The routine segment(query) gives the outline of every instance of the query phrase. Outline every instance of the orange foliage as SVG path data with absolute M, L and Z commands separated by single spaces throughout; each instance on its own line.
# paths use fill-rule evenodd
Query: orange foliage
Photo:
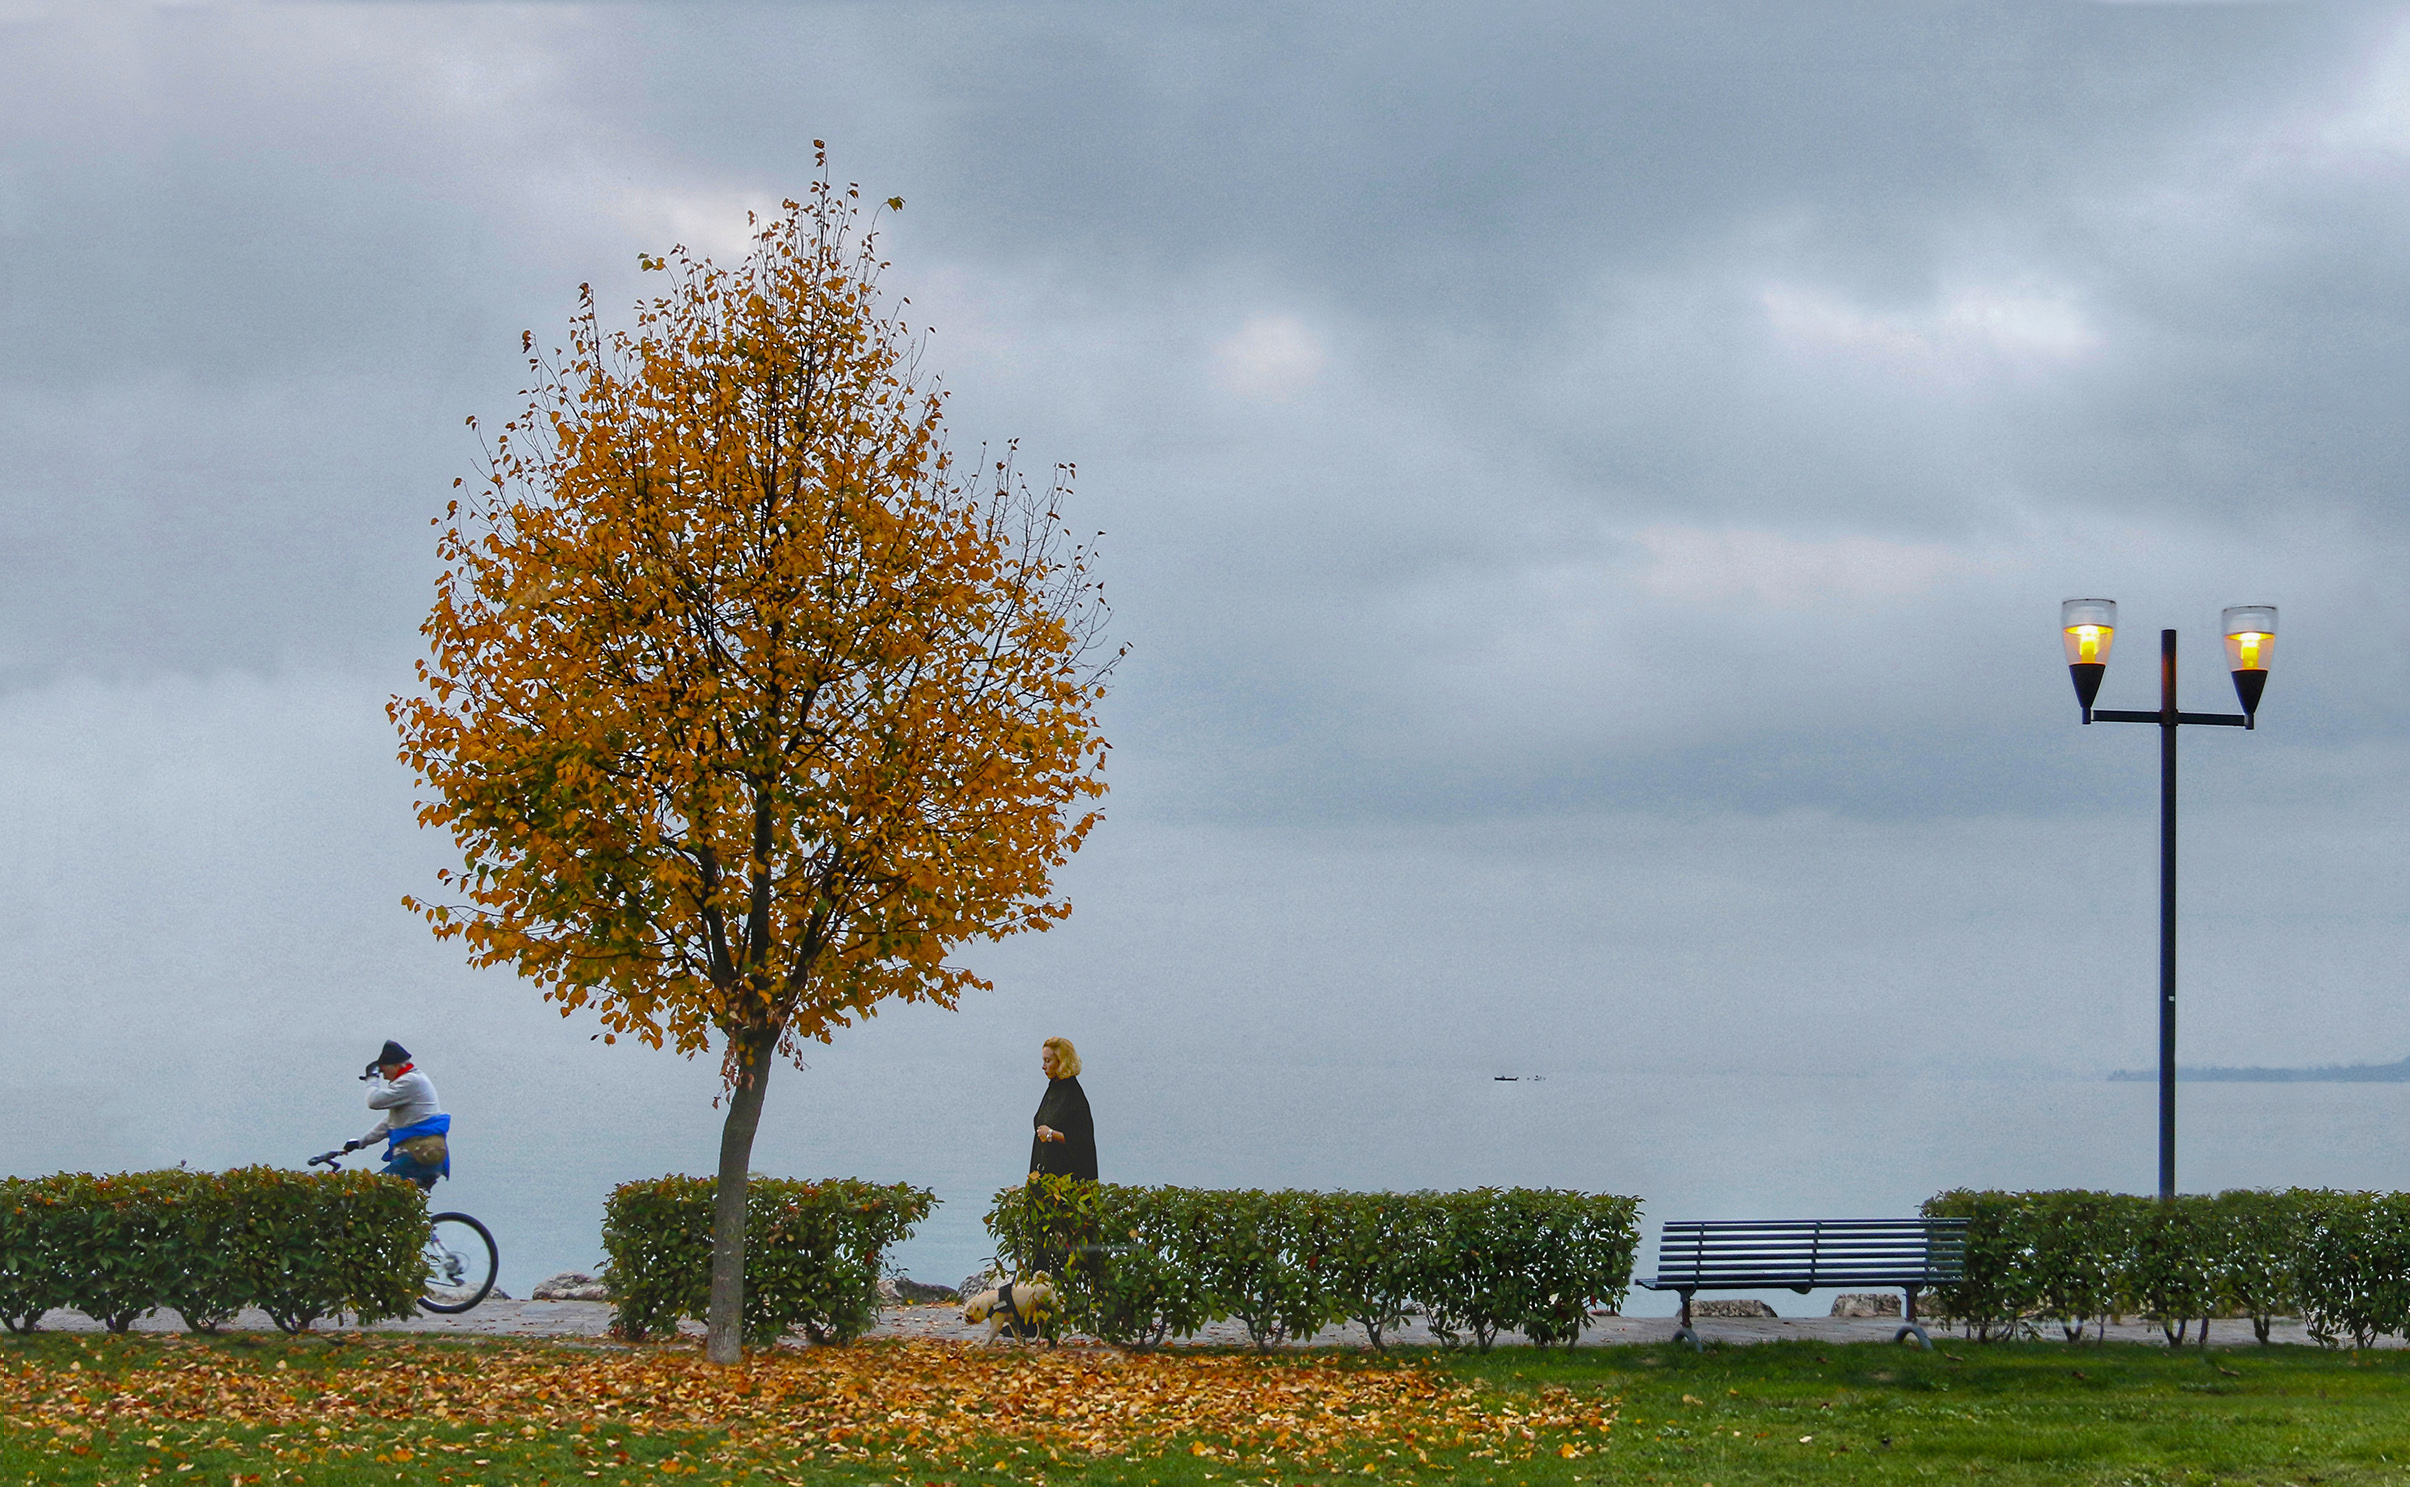
M 941 442 L 942 395 L 918 378 L 913 342 L 880 296 L 874 234 L 860 233 L 858 191 L 822 182 L 760 229 L 746 261 L 727 269 L 678 249 L 643 266 L 670 279 L 625 331 L 604 331 L 585 287 L 567 351 L 535 355 L 528 409 L 499 432 L 481 489 L 438 520 L 443 565 L 417 695 L 388 706 L 422 786 L 421 823 L 449 829 L 465 860 L 441 876 L 453 902 L 406 901 L 482 965 L 513 964 L 567 1014 L 591 1006 L 606 1029 L 693 1055 L 724 1035 L 732 1081 L 755 1055 L 828 1036 L 889 998 L 949 1005 L 979 978 L 945 959 L 951 945 L 1045 927 L 1069 913 L 1050 880 L 1096 821 L 1104 750 L 1094 715 L 1105 669 L 1090 662 L 1104 612 L 1084 548 L 1069 542 L 1058 513 L 1068 467 L 1036 498 L 1003 461 L 960 477 Z
M 590 1350 L 483 1346 L 469 1359 L 454 1347 L 377 1343 L 307 1372 L 233 1360 L 217 1349 L 169 1348 L 149 1367 L 128 1367 L 105 1382 L 28 1361 L 0 1369 L 0 1421 L 35 1430 L 153 1427 L 172 1420 L 267 1427 L 320 1426 L 351 1434 L 377 1422 L 634 1431 L 727 1428 L 731 1463 L 762 1448 L 808 1459 L 967 1461 L 1015 1444 L 1062 1457 L 1156 1456 L 1167 1449 L 1236 1461 L 1315 1463 L 1373 1445 L 1456 1450 L 1499 1459 L 1583 1455 L 1606 1443 L 1617 1404 L 1552 1388 L 1519 1398 L 1418 1367 L 1370 1367 L 1335 1359 L 1063 1349 L 1034 1353 L 947 1343 L 892 1341 L 840 1349 L 776 1350 L 733 1369 L 708 1368 L 688 1349 Z

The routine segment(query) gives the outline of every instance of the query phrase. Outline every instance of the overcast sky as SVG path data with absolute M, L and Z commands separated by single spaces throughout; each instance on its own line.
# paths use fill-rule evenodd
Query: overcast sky
M 2092 1077 L 2154 1058 L 2156 739 L 2139 727 L 2078 727 L 2054 628 L 2061 598 L 2106 595 L 2125 607 L 2103 705 L 2155 706 L 2154 630 L 2183 631 L 2187 708 L 2231 708 L 2214 626 L 2221 605 L 2274 602 L 2284 614 L 2261 730 L 2185 737 L 2186 1061 L 2317 1062 L 2406 1055 L 2410 572 L 2410 9 L 2295 5 L 1475 5 L 111 6 L 0 2 L 0 1166 L 291 1158 L 384 1036 L 414 1038 L 556 1152 L 631 1119 L 683 1122 L 709 1165 L 709 1072 L 591 1045 L 506 974 L 470 974 L 397 906 L 446 859 L 417 829 L 381 703 L 409 683 L 435 568 L 430 519 L 479 455 L 463 419 L 515 411 L 521 330 L 557 338 L 583 281 L 624 309 L 640 251 L 741 252 L 746 214 L 805 190 L 817 136 L 841 178 L 908 203 L 884 230 L 963 449 L 1018 436 L 1029 461 L 1073 460 L 1129 657 L 1109 705 L 1110 817 L 1065 881 L 1078 912 L 1056 933 L 962 956 L 999 983 L 957 1016 L 891 1018 L 824 1053 L 823 1074 L 992 1067 L 1013 1103 L 943 1118 L 1021 1141 L 1040 1036 L 1070 1033 L 1105 1071 L 1228 1065 L 2016 1073 Z M 807 1141 L 810 1076 L 773 1088 L 767 1141 Z

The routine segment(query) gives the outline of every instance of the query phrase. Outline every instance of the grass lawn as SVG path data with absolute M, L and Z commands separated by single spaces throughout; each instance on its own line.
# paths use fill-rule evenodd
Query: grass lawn
M 331 1335 L 218 1339 L 50 1334 L 0 1340 L 0 1483 L 427 1484 L 734 1482 L 1259 1484 L 1376 1478 L 1528 1484 L 1981 1483 L 2410 1483 L 2410 1352 L 2184 1351 L 2132 1346 L 1943 1343 L 1941 1351 L 1787 1343 L 1692 1352 L 1671 1347 L 1394 1355 L 1033 1352 L 893 1341 L 768 1357 L 732 1371 L 707 1368 L 690 1347 L 625 1348 Z

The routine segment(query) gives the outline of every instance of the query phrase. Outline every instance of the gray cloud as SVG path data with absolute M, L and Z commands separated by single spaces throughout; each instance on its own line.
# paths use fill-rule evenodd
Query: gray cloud
M 819 136 L 841 176 L 911 204 L 883 227 L 965 447 L 1019 433 L 1028 460 L 1075 459 L 1131 656 L 1111 705 L 1113 818 L 1069 883 L 1082 912 L 1063 933 L 991 952 L 1003 993 L 953 1020 L 905 1019 L 830 1057 L 846 1078 L 932 1078 L 910 1049 L 987 1068 L 1036 1015 L 1093 1029 L 1117 1058 L 1412 1060 L 1434 1043 L 1505 1061 L 1555 1047 L 1621 1067 L 1673 1063 L 1701 1041 L 1771 1065 L 2096 1071 L 2147 1059 L 2147 980 L 2152 749 L 2143 729 L 2077 728 L 2050 627 L 2060 597 L 2104 592 L 2127 605 L 2111 704 L 2148 701 L 2155 628 L 2183 628 L 2188 707 L 2228 706 L 2212 625 L 2221 603 L 2278 602 L 2285 625 L 2262 731 L 2186 740 L 2188 904 L 2204 926 L 2202 1057 L 2322 1060 L 2397 1038 L 2401 789 L 2410 749 L 2402 246 L 2410 224 L 2410 9 L 2277 6 L 1627 7 L 18 7 L 0 25 L 0 924 L 0 995 L 23 1089 L 108 1058 L 103 1021 L 151 1061 L 198 1043 L 264 1085 L 389 1013 L 546 1063 L 522 1090 L 486 1065 L 469 1086 L 529 1130 L 594 1078 L 688 1104 L 708 1078 L 600 1053 L 505 978 L 469 975 L 391 905 L 442 857 L 414 827 L 376 703 L 407 682 L 434 567 L 427 521 L 478 455 L 462 417 L 515 411 L 520 329 L 556 338 L 582 281 L 624 307 L 640 248 L 739 249 L 745 212 L 801 190 Z M 119 1098 L 91 1123 L 105 1149 L 146 1161 L 170 1091 Z M 87 905 L 138 906 L 95 941 Z
M 2037 647 L 2007 625 L 2060 589 L 2148 583 L 2190 551 L 2264 599 L 2271 563 L 2365 592 L 2346 676 L 2399 675 L 2365 638 L 2392 628 L 2381 573 L 2399 551 L 2398 275 L 2404 38 L 2396 12 L 2227 7 L 1745 9 L 1538 7 L 1498 17 L 1347 9 L 987 9 L 538 11 L 372 7 L 302 13 L 50 11 L 20 23 L 7 152 L 12 493 L 9 669 L 27 678 L 86 668 L 405 664 L 428 570 L 423 516 L 476 454 L 457 419 L 512 409 L 517 327 L 555 332 L 579 278 L 624 302 L 635 247 L 738 244 L 743 210 L 799 188 L 814 132 L 837 140 L 842 171 L 914 198 L 892 241 L 959 396 L 958 426 L 1082 458 L 1139 655 L 1125 719 L 1210 774 L 1186 799 L 1517 810 L 1608 793 L 1928 812 L 2017 800 L 2019 772 L 1996 761 L 2033 688 L 1947 689 Z M 2400 708 L 2290 668 L 2283 687 L 2321 727 L 2398 734 Z M 1870 724 L 1922 766 L 1850 768 Z

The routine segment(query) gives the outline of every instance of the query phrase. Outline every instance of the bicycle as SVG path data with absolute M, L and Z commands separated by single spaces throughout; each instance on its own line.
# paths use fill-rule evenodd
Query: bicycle
M 424 1252 L 426 1270 L 420 1304 L 426 1311 L 445 1315 L 463 1313 L 480 1304 L 494 1288 L 498 1269 L 498 1248 L 492 1234 L 481 1221 L 464 1212 L 448 1211 L 430 1215 L 430 1234 Z M 309 1158 L 308 1166 L 323 1166 L 330 1172 L 342 1170 L 342 1158 L 348 1154 L 339 1149 Z

